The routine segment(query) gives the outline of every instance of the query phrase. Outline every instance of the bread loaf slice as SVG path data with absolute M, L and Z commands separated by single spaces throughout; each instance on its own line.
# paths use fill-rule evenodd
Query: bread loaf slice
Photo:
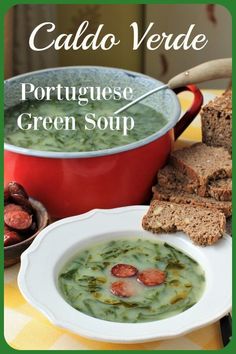
M 232 199 L 232 179 L 230 178 L 226 178 L 224 179 L 220 179 L 213 181 L 210 182 L 208 186 L 208 194 L 215 199 L 221 201 L 231 201 Z
M 198 192 L 198 183 L 196 179 L 192 180 L 187 176 L 183 174 L 171 165 L 166 165 L 163 169 L 159 170 L 157 177 L 158 184 L 165 189 L 173 190 L 184 191 L 188 193 L 194 193 L 194 194 Z M 213 180 L 209 182 L 205 195 L 206 197 L 209 196 L 217 200 L 222 201 L 232 201 L 232 178 L 222 178 L 224 179 Z
M 218 210 L 224 214 L 226 218 L 232 216 L 232 203 L 229 201 L 218 201 L 213 198 L 209 197 L 207 198 L 198 196 L 198 195 L 183 191 L 179 191 L 174 189 L 170 189 L 164 188 L 159 185 L 157 185 L 152 188 L 153 194 L 153 200 L 167 201 L 172 202 L 179 204 L 184 204 L 198 206 L 206 208 L 214 209 Z
M 226 148 L 231 154 L 232 150 L 232 91 L 228 90 L 220 96 L 211 101 L 203 107 L 201 112 L 202 132 L 202 139 L 205 144 L 212 146 L 222 146 Z
M 198 184 L 197 180 L 193 180 L 191 179 L 187 176 L 183 174 L 171 165 L 166 165 L 165 167 L 158 171 L 157 178 L 158 183 L 161 187 L 169 189 L 178 190 L 182 191 L 181 190 L 191 193 L 195 193 L 197 192 Z
M 226 221 L 224 214 L 216 210 L 195 206 L 183 204 L 171 203 L 167 201 L 161 201 L 153 200 L 147 213 L 143 218 L 142 225 L 145 230 L 155 233 L 181 231 L 185 232 L 195 244 L 204 246 L 213 244 L 219 240 L 223 235 L 225 231 Z
M 175 151 L 171 153 L 170 160 L 171 164 L 180 172 L 188 177 L 197 184 L 197 193 L 201 196 L 207 196 L 207 188 L 210 181 L 214 180 L 228 177 L 232 178 L 232 162 L 231 157 L 229 153 L 225 148 L 208 146 L 202 143 L 197 143 L 192 146 Z

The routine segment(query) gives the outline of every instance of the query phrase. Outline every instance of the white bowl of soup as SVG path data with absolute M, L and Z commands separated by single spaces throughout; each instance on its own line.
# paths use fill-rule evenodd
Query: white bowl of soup
M 78 66 L 74 67 L 55 68 L 28 73 L 14 77 L 5 81 L 5 183 L 15 180 L 24 185 L 31 195 L 43 202 L 54 219 L 79 214 L 95 208 L 109 208 L 146 203 L 150 199 L 152 186 L 158 170 L 163 166 L 171 150 L 172 143 L 190 123 L 199 111 L 202 103 L 202 95 L 196 87 L 191 85 L 176 91 L 188 90 L 194 93 L 194 102 L 190 109 L 179 122 L 181 108 L 176 93 L 168 88 L 151 96 L 118 116 L 113 114 L 116 110 L 142 94 L 163 84 L 160 81 L 142 74 L 115 68 Z
M 231 237 L 226 235 L 215 245 L 207 247 L 195 246 L 185 234 L 180 232 L 155 235 L 142 229 L 141 221 L 148 207 L 144 206 L 133 206 L 106 210 L 94 210 L 82 215 L 64 219 L 52 224 L 42 231 L 22 256 L 18 282 L 21 291 L 25 298 L 54 324 L 82 336 L 101 341 L 121 343 L 131 343 L 158 340 L 179 336 L 218 320 L 231 309 Z

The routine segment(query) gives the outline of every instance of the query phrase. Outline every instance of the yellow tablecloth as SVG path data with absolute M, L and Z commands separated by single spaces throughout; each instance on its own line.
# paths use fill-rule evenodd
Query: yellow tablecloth
M 42 349 L 61 350 L 87 350 L 91 349 L 104 350 L 116 350 L 143 349 L 151 350 L 162 349 L 183 350 L 190 349 L 194 350 L 205 349 L 213 350 L 222 348 L 221 336 L 218 322 L 206 327 L 183 336 L 171 340 L 159 341 L 141 344 L 114 344 L 98 342 L 86 339 L 59 328 L 53 325 L 40 313 L 28 304 L 22 296 L 17 286 L 17 276 L 19 269 L 19 265 L 16 265 L 5 270 L 5 281 L 4 292 L 5 296 L 4 303 L 5 314 L 4 323 L 5 327 L 4 331 L 6 340 L 11 347 L 21 350 L 38 350 Z M 191 125 L 181 137 L 181 139 L 175 145 L 179 147 L 188 143 L 188 141 L 201 141 L 200 121 L 198 116 Z M 190 93 L 182 93 L 180 96 L 181 105 L 184 111 L 189 106 L 192 98 Z M 204 101 L 207 102 L 220 92 L 215 90 L 213 91 L 204 91 Z

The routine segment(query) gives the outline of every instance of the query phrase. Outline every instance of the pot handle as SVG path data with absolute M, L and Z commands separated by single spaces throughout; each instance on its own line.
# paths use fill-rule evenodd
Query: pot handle
M 189 91 L 193 93 L 194 97 L 193 102 L 191 106 L 179 120 L 174 128 L 174 139 L 177 140 L 177 139 L 184 131 L 190 124 L 199 112 L 201 108 L 203 101 L 203 97 L 199 89 L 194 85 L 188 85 L 186 86 L 173 89 L 175 90 L 173 91 L 177 94 L 184 91 Z

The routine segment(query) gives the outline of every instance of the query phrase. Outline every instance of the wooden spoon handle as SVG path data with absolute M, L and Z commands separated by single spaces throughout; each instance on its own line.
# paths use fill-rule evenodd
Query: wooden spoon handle
M 219 59 L 206 62 L 188 70 L 172 78 L 168 83 L 169 88 L 173 89 L 179 87 L 185 86 L 189 84 L 194 84 L 210 80 L 218 79 L 223 78 L 231 78 L 232 74 L 232 58 L 226 58 L 222 59 Z

